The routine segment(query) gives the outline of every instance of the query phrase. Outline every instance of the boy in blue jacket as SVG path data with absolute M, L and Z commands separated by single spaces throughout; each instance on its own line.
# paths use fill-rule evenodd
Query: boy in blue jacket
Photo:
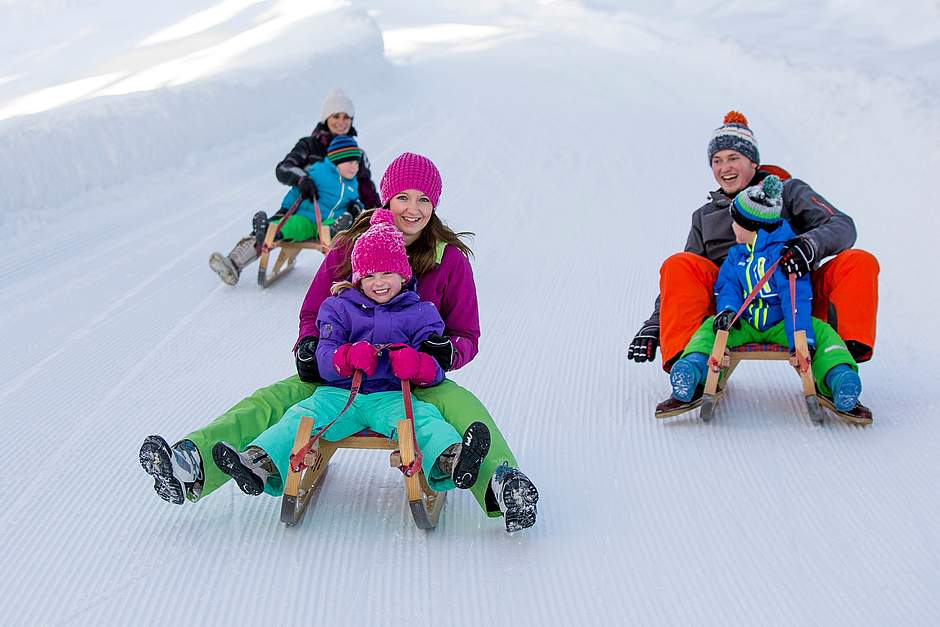
M 728 349 L 750 343 L 771 343 L 794 348 L 793 335 L 795 330 L 805 330 L 812 358 L 812 373 L 820 393 L 832 399 L 837 410 L 847 412 L 854 408 L 862 391 L 856 363 L 843 341 L 830 325 L 811 316 L 812 291 L 809 274 L 796 279 L 795 304 L 791 302 L 789 278 L 782 268 L 777 269 L 732 328 L 731 322 L 747 296 L 778 259 L 786 242 L 795 236 L 789 224 L 781 218 L 781 180 L 771 174 L 761 184 L 747 188 L 736 195 L 730 207 L 733 229 L 738 243 L 731 248 L 721 268 L 714 288 L 717 314 L 706 319 L 687 345 L 680 359 L 673 365 L 670 375 L 674 398 L 687 403 L 701 394 L 708 370 L 707 362 L 718 330 L 729 330 Z M 791 312 L 796 305 L 795 328 Z

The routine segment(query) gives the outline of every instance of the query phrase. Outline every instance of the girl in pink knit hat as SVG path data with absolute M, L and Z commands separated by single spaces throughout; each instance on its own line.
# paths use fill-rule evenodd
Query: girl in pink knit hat
M 322 303 L 318 315 L 319 341 L 315 352 L 319 371 L 328 384 L 317 388 L 313 395 L 290 408 L 279 422 L 265 431 L 241 451 L 221 440 L 213 447 L 213 458 L 220 469 L 234 479 L 246 494 L 256 495 L 264 491 L 277 497 L 283 492 L 283 480 L 287 477 L 292 446 L 302 415 L 315 417 L 315 430 L 322 429 L 341 413 L 349 398 L 352 376 L 357 369 L 364 374 L 359 397 L 322 436 L 326 441 L 337 441 L 367 428 L 389 437 L 395 434 L 397 422 L 405 417 L 400 381 L 407 380 L 417 386 L 432 386 L 444 380 L 443 370 L 434 358 L 415 349 L 433 333 L 444 333 L 444 324 L 433 303 L 422 302 L 410 284 L 412 277 L 403 235 L 394 225 L 392 213 L 383 209 L 373 213 L 369 228 L 356 240 L 352 252 L 352 280 L 334 283 L 331 296 Z M 489 428 L 479 421 L 471 424 L 462 438 L 433 405 L 416 399 L 413 403 L 416 438 L 423 455 L 423 470 L 430 487 L 436 491 L 471 487 L 475 482 L 482 462 L 490 446 Z

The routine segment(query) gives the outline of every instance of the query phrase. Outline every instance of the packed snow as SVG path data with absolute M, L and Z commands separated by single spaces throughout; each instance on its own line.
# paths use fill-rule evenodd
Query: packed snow
M 143 5 L 105 0 L 6 0 L 0 3 L 0 337 L 0 526 L 4 623 L 20 625 L 322 624 L 327 625 L 935 625 L 940 623 L 940 506 L 936 385 L 938 337 L 936 172 L 940 169 L 940 7 L 936 2 L 731 2 L 568 0 L 397 1 L 393 0 L 177 0 Z M 291 276 L 262 292 L 249 271 L 235 288 L 223 285 L 206 265 L 211 251 L 226 252 L 247 230 L 256 209 L 273 211 L 286 189 L 274 179 L 274 164 L 314 126 L 324 94 L 341 85 L 357 105 L 355 123 L 376 177 L 405 149 L 431 156 L 445 177 L 439 213 L 454 229 L 471 231 L 483 334 L 479 357 L 451 376 L 483 399 L 541 494 L 537 525 L 514 535 L 483 515 L 469 493 L 451 493 L 437 530 L 417 531 L 404 501 L 401 477 L 382 454 L 366 451 L 337 453 L 322 491 L 302 525 L 288 530 L 278 520 L 279 500 L 246 497 L 231 483 L 200 502 L 174 506 L 159 500 L 136 457 L 144 436 L 157 432 L 172 441 L 201 426 L 256 389 L 292 374 L 298 308 L 322 255 L 305 251 Z M 706 141 L 730 108 L 747 114 L 765 160 L 785 167 L 855 219 L 861 247 L 881 260 L 878 342 L 874 360 L 862 366 L 863 400 L 875 413 L 874 426 L 811 425 L 796 377 L 780 363 L 742 364 L 711 424 L 690 416 L 657 422 L 652 409 L 670 390 L 660 367 L 627 362 L 624 349 L 653 305 L 660 261 L 683 246 L 692 212 L 715 185 L 706 161 Z

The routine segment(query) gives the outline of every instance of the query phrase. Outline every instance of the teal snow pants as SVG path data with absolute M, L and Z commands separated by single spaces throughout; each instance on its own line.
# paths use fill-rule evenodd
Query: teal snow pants
M 212 448 L 217 441 L 225 441 L 240 451 L 267 429 L 278 422 L 291 407 L 312 395 L 317 388 L 317 384 L 302 382 L 296 374 L 281 381 L 257 390 L 207 425 L 184 436 L 196 445 L 203 461 L 204 480 L 199 495 L 187 494 L 192 501 L 210 494 L 230 479 L 217 468 L 212 459 Z M 469 391 L 446 378 L 441 384 L 427 388 L 414 387 L 412 391 L 415 398 L 434 405 L 459 434 L 463 434 L 473 421 L 485 423 L 490 430 L 491 442 L 489 452 L 482 465 L 478 479 L 471 491 L 486 514 L 491 517 L 502 516 L 490 487 L 490 480 L 501 463 L 517 468 L 517 462 L 504 437 L 483 404 Z
M 825 395 L 831 397 L 831 391 L 825 382 L 825 375 L 835 366 L 841 364 L 847 365 L 857 372 L 858 367 L 840 336 L 828 323 L 813 317 L 812 322 L 816 343 L 816 348 L 811 365 L 813 376 L 819 390 Z M 742 318 L 740 327 L 731 329 L 728 338 L 727 347 L 732 348 L 750 343 L 765 343 L 789 346 L 783 321 L 763 331 L 759 331 Z M 716 335 L 713 329 L 714 315 L 705 320 L 690 340 L 683 353 L 682 357 L 694 352 L 710 355 L 713 347 Z
M 321 438 L 333 442 L 355 434 L 365 429 L 370 429 L 387 437 L 396 437 L 397 422 L 406 418 L 401 391 L 392 391 L 358 394 L 349 408 L 339 417 L 349 398 L 349 390 L 324 385 L 317 388 L 313 395 L 290 408 L 281 420 L 265 431 L 248 445 L 263 448 L 275 463 L 283 480 L 288 476 L 291 451 L 302 415 L 314 418 L 314 432 L 322 429 L 339 416 Z M 416 440 L 423 455 L 422 468 L 431 489 L 438 492 L 456 488 L 452 478 L 441 472 L 435 463 L 440 454 L 450 446 L 461 442 L 461 437 L 454 428 L 446 422 L 434 405 L 413 399 L 413 410 Z M 265 485 L 265 491 L 273 496 L 281 496 L 284 482 L 269 482 Z

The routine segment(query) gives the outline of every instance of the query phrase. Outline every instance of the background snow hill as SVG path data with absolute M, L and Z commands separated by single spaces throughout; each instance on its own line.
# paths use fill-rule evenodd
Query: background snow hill
M 8 0 L 0 4 L 0 423 L 0 588 L 9 624 L 390 624 L 533 625 L 934 625 L 940 622 L 940 553 L 935 366 L 938 354 L 935 172 L 940 168 L 936 2 L 619 3 L 592 1 L 350 2 L 251 1 L 134 3 Z M 429 154 L 444 172 L 441 214 L 454 228 L 472 231 L 483 334 L 479 358 L 452 376 L 486 402 L 542 496 L 537 527 L 510 537 L 466 495 L 452 493 L 438 530 L 416 531 L 404 506 L 400 477 L 378 453 L 338 454 L 318 502 L 300 528 L 283 529 L 274 499 L 248 499 L 230 484 L 197 505 L 171 506 L 156 498 L 135 457 L 144 435 L 183 437 L 252 391 L 291 374 L 297 309 L 321 257 L 305 254 L 293 275 L 262 293 L 249 277 L 230 289 L 207 269 L 206 258 L 242 236 L 255 209 L 272 209 L 284 194 L 272 167 L 313 124 L 326 89 L 342 84 L 357 104 L 356 124 L 377 176 L 404 149 Z M 713 185 L 704 154 L 709 133 L 732 107 L 748 115 L 766 161 L 785 166 L 857 220 L 859 242 L 882 261 L 877 357 L 860 371 L 876 423 L 865 430 L 834 422 L 814 429 L 801 405 L 798 381 L 780 363 L 743 366 L 711 425 L 692 418 L 657 423 L 651 411 L 669 390 L 659 366 L 627 364 L 623 349 L 653 304 L 659 260 L 683 246 L 690 215 Z

